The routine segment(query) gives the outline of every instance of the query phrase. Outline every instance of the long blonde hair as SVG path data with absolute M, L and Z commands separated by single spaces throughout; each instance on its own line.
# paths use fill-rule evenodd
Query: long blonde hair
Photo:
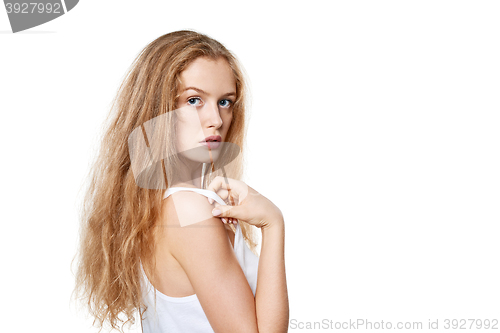
M 237 144 L 244 153 L 246 125 L 245 117 L 248 101 L 247 96 L 248 88 L 243 70 L 235 56 L 220 43 L 204 34 L 188 30 L 183 30 L 166 34 L 151 42 L 135 59 L 117 93 L 106 121 L 99 151 L 88 176 L 88 184 L 79 214 L 81 224 L 78 263 L 74 293 L 84 302 L 94 319 L 94 324 L 102 329 L 105 322 L 109 323 L 113 329 L 120 329 L 118 323 L 135 324 L 134 313 L 142 308 L 141 319 L 145 309 L 142 299 L 140 262 L 147 262 L 149 266 L 155 267 L 155 227 L 160 216 L 164 189 L 146 189 L 138 186 L 132 172 L 127 140 L 132 131 L 145 122 L 175 109 L 180 86 L 179 75 L 192 61 L 201 56 L 208 57 L 214 60 L 223 57 L 232 69 L 236 82 L 236 98 L 233 108 L 233 119 L 225 141 Z M 227 177 L 242 179 L 244 154 L 240 154 L 225 171 Z M 254 227 L 239 220 L 244 238 L 255 254 L 257 245 Z M 216 176 L 223 176 L 221 169 L 204 168 L 205 172 L 202 187 L 206 187 Z

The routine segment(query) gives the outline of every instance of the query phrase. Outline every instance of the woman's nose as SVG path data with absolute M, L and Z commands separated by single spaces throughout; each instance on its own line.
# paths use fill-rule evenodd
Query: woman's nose
M 208 125 L 219 127 L 222 125 L 222 117 L 221 119 L 219 108 L 217 103 L 207 103 L 206 106 L 206 110 L 204 110 L 204 117 L 206 118 L 205 121 L 209 123 Z

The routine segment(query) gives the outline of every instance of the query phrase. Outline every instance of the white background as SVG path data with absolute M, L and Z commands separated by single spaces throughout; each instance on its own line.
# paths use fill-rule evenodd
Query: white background
M 500 319 L 500 245 L 499 241 L 500 149 L 500 4 L 495 1 L 259 1 L 85 1 L 62 17 L 26 31 L 12 35 L 6 11 L 0 6 L 0 90 L 2 174 L 1 309 L 1 332 L 96 332 L 84 312 L 78 312 L 70 299 L 75 280 L 69 266 L 77 248 L 78 230 L 77 210 L 97 135 L 124 74 L 139 52 L 157 37 L 176 30 L 193 29 L 215 38 L 236 54 L 249 74 L 252 94 L 247 183 L 272 200 L 284 212 L 286 227 L 286 263 L 291 319 L 303 323 L 326 320 L 341 321 L 363 319 L 375 322 L 422 321 L 426 329 L 429 318 L 443 327 L 444 319 Z M 301 331 L 290 325 L 290 332 Z

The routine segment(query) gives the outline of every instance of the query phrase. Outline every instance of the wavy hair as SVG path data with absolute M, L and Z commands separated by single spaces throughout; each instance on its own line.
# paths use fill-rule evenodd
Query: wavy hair
M 236 82 L 236 97 L 233 109 L 233 119 L 225 140 L 238 145 L 242 151 L 225 171 L 227 176 L 234 179 L 241 179 L 243 173 L 246 124 L 245 116 L 249 101 L 248 92 L 244 71 L 236 57 L 219 42 L 201 33 L 189 29 L 166 34 L 153 41 L 142 50 L 131 65 L 113 101 L 100 138 L 100 148 L 87 176 L 88 183 L 79 213 L 80 227 L 79 249 L 74 259 L 78 259 L 75 288 L 73 292 L 85 305 L 101 330 L 107 321 L 113 329 L 121 330 L 118 324 L 135 324 L 135 313 L 139 310 L 141 321 L 146 308 L 142 300 L 141 278 L 141 262 L 146 263 L 155 270 L 155 228 L 162 213 L 162 202 L 164 189 L 147 189 L 138 186 L 132 170 L 127 141 L 133 130 L 145 122 L 175 109 L 179 95 L 180 74 L 192 61 L 201 56 L 213 59 L 225 58 L 232 69 Z M 257 242 L 253 226 L 239 220 L 244 239 L 255 254 Z M 203 189 L 217 176 L 223 176 L 221 169 L 203 167 Z M 167 126 L 173 124 L 168 117 Z M 163 165 L 168 168 L 168 162 Z

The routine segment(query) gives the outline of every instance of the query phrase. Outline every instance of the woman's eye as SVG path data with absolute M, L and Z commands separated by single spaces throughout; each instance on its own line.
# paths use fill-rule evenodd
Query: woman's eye
M 223 102 L 225 101 L 228 102 L 223 105 L 220 106 L 227 107 L 231 106 L 233 102 L 232 101 L 228 99 L 225 99 L 220 102 Z
M 196 97 L 188 99 L 188 101 L 187 101 L 189 105 L 195 106 L 199 106 L 199 104 L 195 104 L 190 102 L 193 101 L 201 101 L 200 98 Z
M 198 97 L 192 97 L 187 100 L 187 103 L 192 106 L 200 106 L 201 104 L 201 99 Z M 221 107 L 228 108 L 233 104 L 233 101 L 228 99 L 224 99 L 219 102 L 219 104 Z M 200 103 L 195 103 L 198 101 Z

